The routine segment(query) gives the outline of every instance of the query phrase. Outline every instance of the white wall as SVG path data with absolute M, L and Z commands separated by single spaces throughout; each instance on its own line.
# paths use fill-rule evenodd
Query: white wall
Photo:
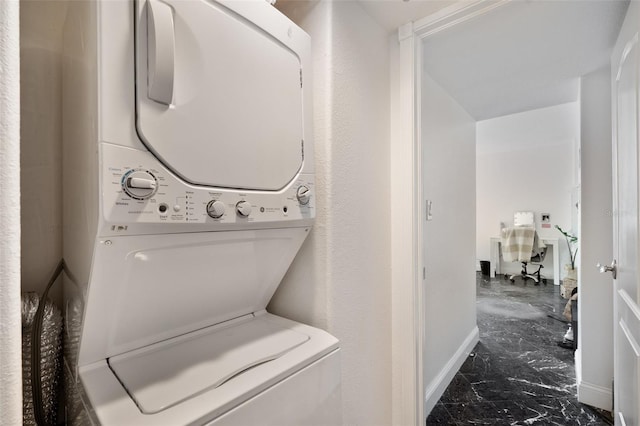
M 477 179 L 476 183 L 477 207 L 477 234 L 476 247 L 478 260 L 490 260 L 489 238 L 498 235 L 501 221 L 510 227 L 513 223 L 513 212 L 522 210 L 535 212 L 538 231 L 542 236 L 564 238 L 553 226 L 557 224 L 566 230 L 571 229 L 571 191 L 574 186 L 575 148 L 579 135 L 579 104 L 575 102 L 511 115 L 483 121 L 477 123 Z M 551 228 L 540 228 L 540 213 L 551 213 Z M 568 262 L 568 252 L 565 242 L 561 238 L 560 243 L 561 265 Z M 552 277 L 552 257 L 550 252 L 545 261 L 546 276 Z M 519 272 L 520 264 L 505 264 L 502 271 Z
M 313 58 L 315 141 L 318 215 L 312 232 L 270 305 L 273 312 L 307 323 L 325 328 L 341 340 L 342 360 L 343 419 L 345 425 L 391 425 L 391 311 L 390 258 L 389 153 L 389 50 L 387 32 L 367 15 L 358 2 L 291 2 L 286 12 L 312 37 Z
M 66 2 L 55 0 L 21 1 L 20 25 L 21 91 L 21 146 L 22 226 L 22 291 L 35 291 L 42 294 L 51 273 L 62 256 L 62 154 L 61 89 L 62 77 L 61 73 L 62 29 L 66 13 Z M 63 287 L 59 284 L 49 293 L 58 301 Z
M 578 376 L 578 401 L 611 411 L 611 383 L 613 379 L 613 345 L 612 328 L 613 308 L 612 278 L 610 274 L 600 274 L 594 266 L 598 263 L 608 264 L 611 260 L 613 251 L 612 198 L 611 92 L 610 71 L 609 66 L 581 78 L 581 120 L 582 182 L 581 237 L 580 241 L 581 267 L 579 271 L 579 327 L 577 360 Z
M 20 3 L 12 1 L 0 2 L 0 203 L 3 207 L 0 211 L 0 414 L 3 424 L 17 425 L 22 423 L 21 328 L 20 281 L 20 146 L 20 86 L 19 25 Z
M 424 301 L 424 325 L 423 368 L 426 393 L 426 412 L 430 411 L 477 340 L 476 309 L 475 250 L 475 211 L 476 207 L 475 190 L 475 120 L 427 75 L 423 73 L 421 131 L 423 167 L 423 188 L 424 198 L 432 201 L 433 220 L 424 222 L 424 263 L 426 270 Z

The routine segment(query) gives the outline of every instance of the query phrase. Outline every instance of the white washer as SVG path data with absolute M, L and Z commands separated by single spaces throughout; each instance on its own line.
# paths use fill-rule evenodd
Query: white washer
M 265 1 L 154 0 L 70 2 L 64 35 L 63 91 L 64 187 L 64 256 L 70 272 L 65 279 L 66 328 L 65 363 L 69 424 L 140 425 L 332 425 L 341 423 L 339 341 L 325 331 L 267 313 L 266 307 L 311 228 L 316 214 L 310 86 L 305 80 L 309 58 L 310 38 Z

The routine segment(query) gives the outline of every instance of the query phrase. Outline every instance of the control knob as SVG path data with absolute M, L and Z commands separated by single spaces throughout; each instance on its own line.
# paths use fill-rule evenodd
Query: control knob
M 122 182 L 122 187 L 125 193 L 131 197 L 140 200 L 148 199 L 154 195 L 157 189 L 157 182 L 155 176 L 148 171 L 135 169 L 128 171 L 123 177 Z
M 311 197 L 311 193 L 310 188 L 305 185 L 301 185 L 297 190 L 297 191 L 296 195 L 298 200 L 301 205 L 307 205 L 309 202 Z
M 236 204 L 236 210 L 237 214 L 243 217 L 247 217 L 251 214 L 252 208 L 251 204 L 247 201 L 241 201 Z
M 225 206 L 223 202 L 218 200 L 214 200 L 209 202 L 206 208 L 207 212 L 207 214 L 211 217 L 215 219 L 221 218 L 224 215 L 225 211 Z

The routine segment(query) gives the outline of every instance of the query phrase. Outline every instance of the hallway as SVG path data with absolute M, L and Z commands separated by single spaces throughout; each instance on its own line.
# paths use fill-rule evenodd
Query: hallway
M 477 312 L 480 341 L 427 419 L 427 425 L 530 425 L 534 424 L 555 425 L 610 425 L 593 409 L 577 402 L 573 351 L 558 346 L 567 328 L 567 323 L 561 315 L 566 301 L 559 294 L 559 287 L 550 284 L 535 286 L 530 279 L 525 286 L 519 277 L 514 284 L 501 278 L 487 278 L 477 274 Z

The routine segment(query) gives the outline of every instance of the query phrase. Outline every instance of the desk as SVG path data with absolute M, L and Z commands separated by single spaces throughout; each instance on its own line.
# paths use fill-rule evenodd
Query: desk
M 490 260 L 492 268 L 491 273 L 491 277 L 495 277 L 495 275 L 501 273 L 501 250 L 500 252 L 501 241 L 501 237 L 490 237 Z M 544 244 L 553 248 L 553 280 L 555 285 L 560 285 L 560 268 L 558 238 L 539 237 Z

